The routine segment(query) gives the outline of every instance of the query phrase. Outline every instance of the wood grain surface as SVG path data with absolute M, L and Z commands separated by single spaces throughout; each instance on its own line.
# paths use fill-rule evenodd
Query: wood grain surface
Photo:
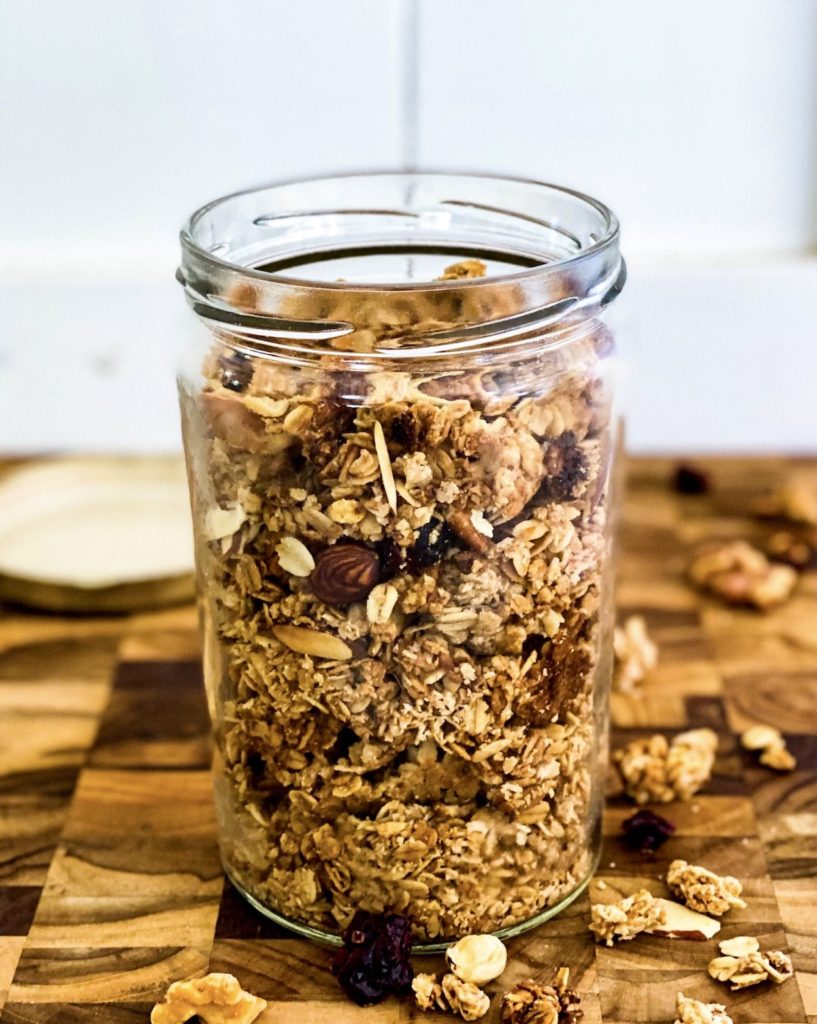
M 286 934 L 251 911 L 223 880 L 218 858 L 208 764 L 206 709 L 200 679 L 195 612 L 191 606 L 129 617 L 72 618 L 31 614 L 8 607 L 0 617 L 0 1019 L 4 1024 L 142 1023 L 170 982 L 216 970 L 230 971 L 270 1003 L 261 1024 L 299 1020 L 306 1024 L 454 1020 L 442 1015 L 422 1015 L 405 999 L 362 1011 L 346 1001 L 329 973 L 326 951 Z M 633 461 L 620 532 L 619 614 L 643 613 L 660 648 L 660 664 L 640 694 L 613 696 L 614 744 L 647 732 L 710 725 L 721 739 L 712 782 L 692 801 L 666 808 L 678 832 L 656 856 L 628 852 L 616 839 L 622 819 L 633 810 L 612 788 L 606 812 L 604 848 L 598 878 L 626 894 L 644 884 L 659 894 L 668 862 L 677 856 L 741 878 L 749 906 L 726 916 L 720 938 L 747 933 L 791 953 L 797 976 L 781 986 L 766 985 L 734 994 L 705 975 L 716 944 L 641 937 L 611 949 L 594 946 L 588 932 L 588 895 L 553 921 L 510 943 L 509 968 L 489 990 L 498 993 L 526 976 L 548 979 L 555 965 L 569 965 L 589 1024 L 673 1021 L 675 992 L 724 1003 L 737 1024 L 817 1023 L 817 572 L 805 572 L 791 601 L 770 614 L 728 608 L 694 593 L 681 576 L 691 546 L 707 537 L 762 539 L 771 528 L 748 515 L 749 502 L 796 467 L 816 472 L 815 463 L 757 459 L 696 460 L 711 472 L 713 491 L 704 497 L 683 497 L 671 490 L 671 461 Z M 800 764 L 784 776 L 760 767 L 738 747 L 737 733 L 758 720 L 781 728 Z M 499 997 L 494 999 L 488 1022 L 498 1020 Z

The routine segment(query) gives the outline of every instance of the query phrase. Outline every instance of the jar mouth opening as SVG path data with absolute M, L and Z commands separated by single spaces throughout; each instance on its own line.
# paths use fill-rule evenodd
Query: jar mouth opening
M 180 233 L 183 253 L 215 271 L 232 272 L 250 280 L 295 290 L 319 288 L 326 291 L 396 293 L 420 289 L 432 291 L 501 286 L 560 275 L 618 246 L 619 223 L 614 213 L 601 201 L 578 191 L 538 180 L 479 174 L 387 171 L 295 180 L 250 189 L 217 198 L 193 212 Z M 468 279 L 437 280 L 447 264 L 478 258 L 486 264 L 486 276 Z M 377 273 L 366 273 L 377 264 Z

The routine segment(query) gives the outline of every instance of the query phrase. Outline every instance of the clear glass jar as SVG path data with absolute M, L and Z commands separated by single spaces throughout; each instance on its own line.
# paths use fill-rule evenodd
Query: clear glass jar
M 402 912 L 410 917 L 418 946 L 431 948 L 470 932 L 513 934 L 554 915 L 584 889 L 598 858 L 606 744 L 611 622 L 611 470 L 616 436 L 611 384 L 615 345 L 608 312 L 625 279 L 616 219 L 602 204 L 578 193 L 534 182 L 460 175 L 377 174 L 278 185 L 217 200 L 194 214 L 183 231 L 180 279 L 199 324 L 180 382 L 205 642 L 206 685 L 214 729 L 216 791 L 224 869 L 254 906 L 296 931 L 334 944 L 356 909 Z

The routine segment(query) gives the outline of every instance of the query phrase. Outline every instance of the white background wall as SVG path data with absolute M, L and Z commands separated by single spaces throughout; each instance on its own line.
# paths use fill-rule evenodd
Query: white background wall
M 109 449 L 169 450 L 179 445 L 172 365 L 186 310 L 172 277 L 177 255 L 176 229 L 187 213 L 210 197 L 267 180 L 338 170 L 415 166 L 505 172 L 564 183 L 597 194 L 619 213 L 631 275 L 627 294 L 637 329 L 629 392 L 629 441 L 636 450 L 817 450 L 817 4 L 812 0 L 590 0 L 297 0 L 127 0 L 3 0 L 0 56 L 0 450 Z

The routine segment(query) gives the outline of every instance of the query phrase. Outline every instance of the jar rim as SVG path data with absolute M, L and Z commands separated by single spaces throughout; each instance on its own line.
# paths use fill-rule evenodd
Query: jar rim
M 371 172 L 350 171 L 326 176 L 287 179 L 232 192 L 216 198 L 201 206 L 188 217 L 180 231 L 181 250 L 215 269 L 239 273 L 245 277 L 294 289 L 312 289 L 316 287 L 330 291 L 399 293 L 421 290 L 440 291 L 518 283 L 560 273 L 619 245 L 620 221 L 606 204 L 584 192 L 537 179 L 505 175 L 474 172 L 384 170 Z M 291 187 L 306 187 L 334 183 L 374 181 L 378 179 L 420 181 L 437 179 L 458 183 L 510 184 L 534 188 L 541 195 L 570 197 L 599 214 L 604 231 L 587 245 L 582 245 L 575 252 L 516 271 L 469 279 L 376 282 L 372 281 L 320 280 L 285 275 L 222 257 L 196 239 L 197 230 L 208 215 L 244 199 L 261 196 Z M 521 215 L 526 221 L 536 222 L 531 215 Z

